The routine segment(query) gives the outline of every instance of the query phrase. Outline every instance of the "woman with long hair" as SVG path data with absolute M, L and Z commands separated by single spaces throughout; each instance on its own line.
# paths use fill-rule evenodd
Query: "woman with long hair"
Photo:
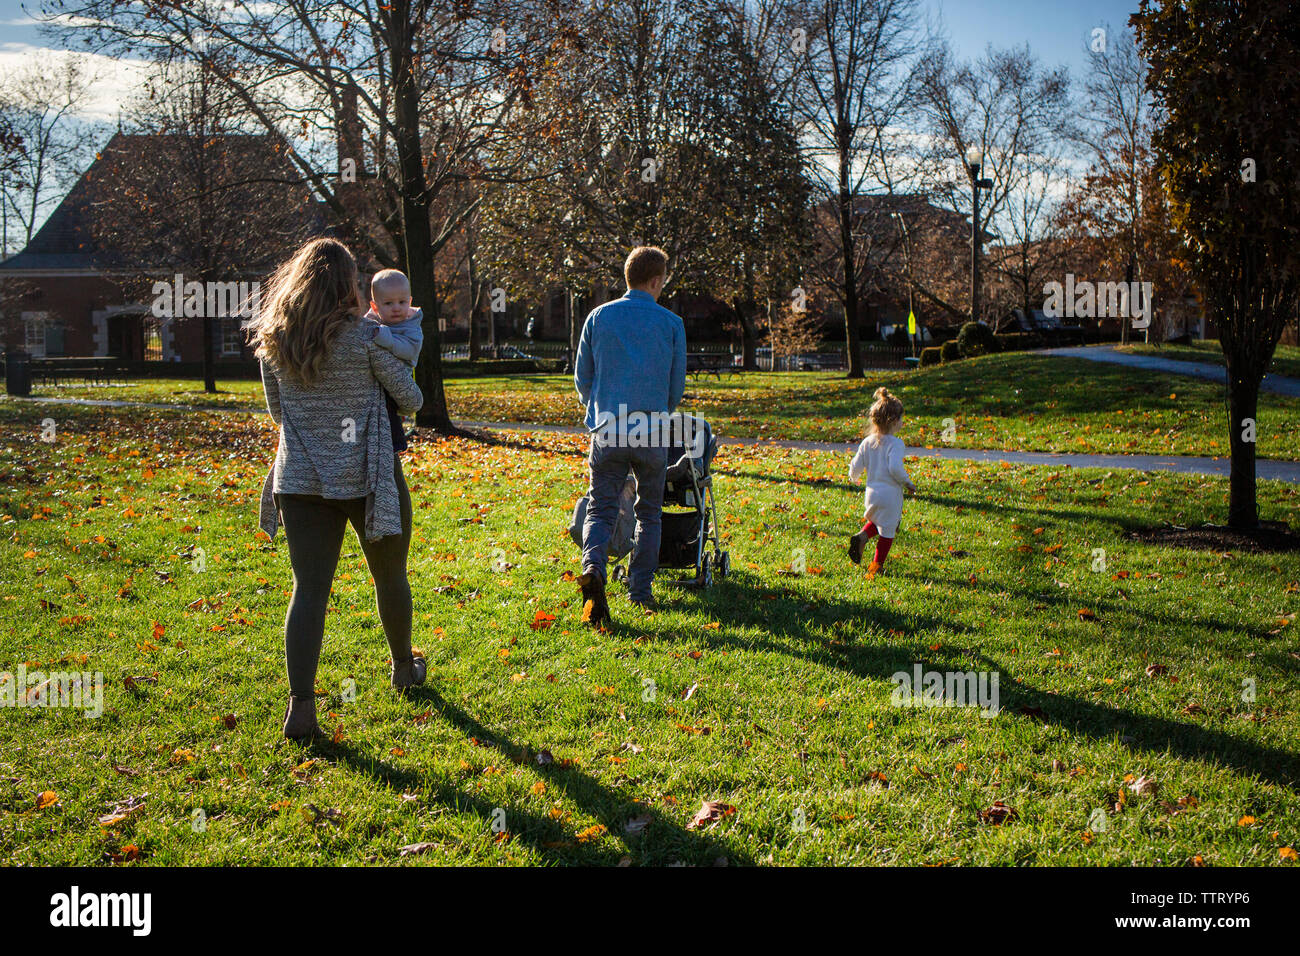
M 291 739 L 305 740 L 321 733 L 316 719 L 315 682 L 330 591 L 348 523 L 353 525 L 375 584 L 377 607 L 392 657 L 391 686 L 401 691 L 425 681 L 425 661 L 412 655 L 412 602 L 406 571 L 412 520 L 411 503 L 399 460 L 393 451 L 384 391 L 391 395 L 402 414 L 415 414 L 424 401 L 407 364 L 373 343 L 374 325 L 365 322 L 356 263 L 348 248 L 333 238 L 319 238 L 306 243 L 272 275 L 260 314 L 250 322 L 250 338 L 259 359 L 268 411 L 279 428 L 279 449 L 262 491 L 260 527 L 272 537 L 283 524 L 293 573 L 293 590 L 285 622 L 285 649 L 290 695 L 282 732 Z

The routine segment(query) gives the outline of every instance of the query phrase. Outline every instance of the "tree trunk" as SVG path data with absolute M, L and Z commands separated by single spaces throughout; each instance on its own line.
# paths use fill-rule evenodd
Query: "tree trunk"
M 841 151 L 839 169 L 839 198 L 840 226 L 843 268 L 843 297 L 845 312 L 847 361 L 848 366 L 847 377 L 851 379 L 864 377 L 859 334 L 859 306 L 855 264 L 855 246 L 852 230 L 852 198 L 848 183 L 848 157 L 846 151 Z
M 446 403 L 441 364 L 441 352 L 439 328 L 440 308 L 432 275 L 433 262 L 431 253 L 428 259 L 428 271 L 418 287 L 413 273 L 411 277 L 413 295 L 422 285 L 427 291 L 421 294 L 429 304 L 424 310 L 422 326 L 425 337 L 415 375 L 415 379 L 423 394 L 424 402 L 416 417 L 417 426 L 431 428 L 442 433 L 454 433 L 456 429 L 450 418 Z M 413 254 L 412 261 L 418 261 Z
M 755 294 L 755 285 L 754 266 L 751 258 L 747 256 L 745 265 L 743 301 L 736 303 L 736 310 L 740 321 L 742 340 L 742 369 L 747 370 L 757 370 L 756 343 L 758 332 L 756 324 L 757 306 Z
M 756 350 L 758 332 L 751 309 L 752 303 L 748 306 L 738 298 L 732 302 L 732 308 L 740 327 L 742 344 L 742 368 L 748 371 L 757 370 Z
M 468 275 L 470 300 L 468 340 L 468 358 L 472 363 L 480 358 L 480 332 L 479 328 L 481 315 L 480 308 L 482 295 L 476 273 L 474 256 L 472 252 L 468 259 Z
M 1223 328 L 1221 343 L 1224 352 L 1227 376 L 1227 403 L 1230 450 L 1230 478 L 1228 524 L 1231 528 L 1247 530 L 1258 527 L 1256 488 L 1256 443 L 1258 398 L 1265 360 L 1260 362 L 1260 349 L 1271 357 L 1271 350 L 1258 341 L 1255 329 L 1243 314 L 1229 315 L 1225 308 L 1220 313 L 1220 321 Z
M 420 140 L 419 97 L 411 48 L 415 39 L 409 20 L 409 10 L 399 9 L 393 12 L 394 27 L 391 52 L 396 122 L 394 132 L 402 181 L 402 225 L 405 242 L 405 268 L 410 281 L 414 305 L 422 308 L 424 341 L 414 377 L 423 394 L 424 402 L 416 417 L 416 425 L 444 432 L 455 431 L 447 409 L 442 377 L 439 323 L 440 307 L 436 293 L 429 201 Z
M 1229 370 L 1228 403 L 1231 456 L 1228 525 L 1235 529 L 1251 530 L 1258 527 L 1258 515 L 1256 495 L 1256 446 L 1255 439 L 1259 387 L 1257 376 L 1239 377 Z
M 214 355 L 215 348 L 214 321 L 213 317 L 205 315 L 202 320 L 203 373 L 204 377 L 204 389 L 206 393 L 213 393 L 217 391 L 215 380 Z
M 579 296 L 570 289 L 566 289 L 567 303 L 570 322 L 568 331 L 569 337 L 568 345 L 571 365 L 575 358 L 583 326 L 586 318 L 582 311 L 584 303 L 584 298 Z

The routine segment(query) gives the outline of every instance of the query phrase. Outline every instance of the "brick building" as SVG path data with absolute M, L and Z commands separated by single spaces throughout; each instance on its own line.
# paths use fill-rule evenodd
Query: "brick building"
M 308 236 L 325 233 L 325 217 L 273 138 L 254 135 L 214 136 L 200 142 L 194 137 L 118 133 L 110 141 L 22 251 L 0 263 L 0 327 L 6 349 L 24 349 L 36 357 L 111 356 L 129 362 L 202 363 L 203 317 L 157 315 L 158 282 L 208 280 L 208 285 L 264 280 L 284 254 Z M 239 315 L 213 315 L 213 358 L 220 363 L 249 363 Z M 197 151 L 202 150 L 202 185 L 195 174 Z M 202 232 L 196 225 L 202 212 Z

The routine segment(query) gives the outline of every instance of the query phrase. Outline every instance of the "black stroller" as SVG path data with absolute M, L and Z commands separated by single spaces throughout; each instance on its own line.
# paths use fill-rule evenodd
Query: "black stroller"
M 707 422 L 698 416 L 676 413 L 670 416 L 668 433 L 674 439 L 669 448 L 659 560 L 659 568 L 693 569 L 695 578 L 690 582 L 699 587 L 710 587 L 715 577 L 726 577 L 730 571 L 730 555 L 721 548 L 712 478 L 710 467 L 717 450 L 717 442 Z M 635 480 L 630 472 L 620 495 L 618 516 L 609 543 L 609 560 L 615 565 L 610 575 L 613 580 L 622 580 L 628 572 L 623 560 L 632 552 L 635 529 Z M 589 496 L 585 496 L 576 503 L 569 530 L 571 537 L 580 548 Z

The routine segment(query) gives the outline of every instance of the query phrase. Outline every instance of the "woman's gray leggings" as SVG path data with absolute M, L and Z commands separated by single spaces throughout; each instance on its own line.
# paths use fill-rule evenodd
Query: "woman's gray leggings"
M 374 579 L 378 612 L 393 659 L 407 659 L 411 654 L 412 602 L 407 575 L 407 556 L 411 537 L 412 513 L 409 494 L 398 458 L 395 462 L 395 475 L 400 501 L 402 533 L 367 542 L 364 532 L 366 499 L 328 499 L 314 495 L 281 494 L 276 497 L 288 545 L 294 583 L 285 623 L 285 650 L 290 689 L 294 697 L 309 698 L 314 694 L 316 673 L 324 635 L 326 611 L 347 525 L 350 521 L 359 539 L 371 575 Z

